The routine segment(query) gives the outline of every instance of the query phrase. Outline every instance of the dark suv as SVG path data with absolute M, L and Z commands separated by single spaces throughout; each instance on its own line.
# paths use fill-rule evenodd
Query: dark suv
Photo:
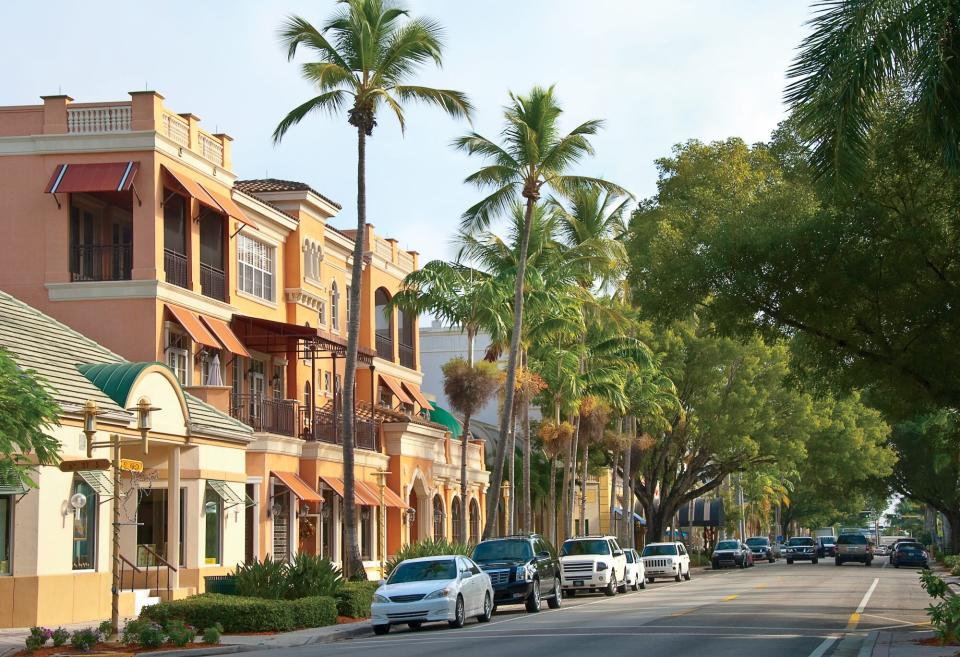
M 533 534 L 492 539 L 480 542 L 473 550 L 472 560 L 489 575 L 494 589 L 494 605 L 525 604 L 528 612 L 540 611 L 542 599 L 546 598 L 551 609 L 555 609 L 561 606 L 563 596 L 560 575 L 560 564 L 553 549 L 538 535 Z

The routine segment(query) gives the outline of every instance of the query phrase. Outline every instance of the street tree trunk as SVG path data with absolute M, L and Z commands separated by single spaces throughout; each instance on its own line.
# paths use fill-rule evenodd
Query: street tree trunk
M 557 525 L 556 474 L 557 474 L 557 462 L 555 456 L 550 458 L 549 504 L 548 510 L 549 514 L 549 537 L 554 546 L 558 546 Z
M 357 358 L 359 342 L 361 277 L 364 251 L 366 216 L 365 151 L 365 132 L 363 127 L 358 127 L 357 210 L 357 232 L 355 239 L 351 277 L 351 286 L 348 297 L 352 311 L 348 323 L 348 334 L 342 394 L 343 400 L 341 434 L 344 469 L 344 490 L 345 576 L 356 579 L 367 579 L 361 557 L 357 528 L 357 512 L 355 500 L 355 482 L 354 465 L 356 381 Z
M 609 517 L 610 534 L 618 538 L 618 542 L 623 546 L 627 545 L 623 540 L 622 525 L 626 522 L 627 512 L 625 508 L 621 509 L 621 518 L 623 522 L 618 521 L 615 510 L 616 506 L 616 496 L 617 492 L 616 488 L 618 467 L 621 461 L 623 449 L 622 441 L 623 431 L 623 418 L 619 419 L 619 430 L 620 440 L 614 453 L 612 466 L 610 486 L 609 507 L 608 511 Z
M 568 464 L 570 475 L 568 483 L 568 507 L 565 511 L 566 515 L 565 522 L 565 532 L 567 536 L 571 535 L 573 531 L 573 519 L 575 499 L 577 455 L 579 436 L 581 422 L 579 412 L 574 419 L 574 434 L 571 442 L 570 461 Z
M 628 420 L 627 433 L 628 439 L 624 454 L 623 465 L 622 500 L 621 508 L 624 527 L 624 534 L 625 544 L 629 547 L 634 547 L 634 524 L 633 515 L 634 501 L 631 472 L 632 462 L 632 451 L 635 440 L 635 422 L 631 416 Z
M 533 213 L 536 201 L 534 193 L 528 193 L 525 189 L 526 203 L 525 216 L 516 276 L 514 307 L 514 321 L 506 374 L 504 406 L 500 422 L 496 461 L 488 489 L 495 493 L 487 496 L 487 515 L 482 538 L 491 537 L 496 527 L 496 518 L 500 502 L 499 490 L 502 484 L 507 446 L 507 439 L 512 420 L 515 393 L 516 373 L 522 327 L 525 273 L 527 265 L 527 252 L 529 243 Z
M 529 400 L 525 396 L 523 406 L 524 443 L 523 448 L 523 481 L 522 485 L 523 491 L 523 499 L 521 523 L 522 532 L 533 532 L 532 511 L 531 476 L 531 451 L 530 428 L 529 409 L 530 405 Z
M 579 514 L 580 518 L 580 529 L 583 534 L 587 534 L 585 523 L 586 513 L 587 484 L 589 451 L 590 445 L 590 440 L 584 440 L 583 459 L 580 489 L 581 494 Z
M 515 476 L 516 454 L 515 446 L 516 442 L 516 413 L 514 413 L 510 432 L 508 458 L 509 458 L 509 489 L 510 493 L 508 522 L 506 525 L 507 534 L 515 534 L 517 529 L 516 516 L 516 492 L 517 490 Z
M 469 542 L 469 537 L 467 531 L 468 523 L 469 505 L 467 504 L 468 494 L 467 464 L 468 444 L 470 432 L 471 414 L 465 412 L 464 417 L 463 432 L 461 438 L 460 495 L 462 511 L 460 521 L 460 534 L 463 538 L 465 542 Z

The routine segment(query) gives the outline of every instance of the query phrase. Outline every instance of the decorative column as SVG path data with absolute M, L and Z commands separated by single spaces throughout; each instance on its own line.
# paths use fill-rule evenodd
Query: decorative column
M 180 463 L 181 447 L 176 445 L 170 447 L 168 458 L 167 527 L 167 552 L 166 557 L 167 561 L 176 567 L 177 571 L 168 570 L 169 586 L 171 592 L 178 587 L 178 572 L 180 565 L 180 548 L 181 538 L 180 534 L 181 516 Z

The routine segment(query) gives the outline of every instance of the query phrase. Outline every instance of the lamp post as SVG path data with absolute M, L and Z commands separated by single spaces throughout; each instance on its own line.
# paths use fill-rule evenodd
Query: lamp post
M 148 436 L 152 427 L 151 412 L 159 409 L 152 406 L 149 399 L 144 396 L 139 399 L 136 407 L 126 410 L 134 410 L 137 414 L 137 428 L 141 435 L 141 440 L 122 440 L 118 434 L 112 432 L 108 441 L 100 442 L 93 442 L 97 430 L 96 419 L 99 412 L 95 402 L 88 400 L 84 405 L 84 430 L 88 457 L 92 457 L 93 449 L 99 447 L 112 447 L 113 498 L 112 503 L 112 561 L 111 618 L 112 638 L 119 636 L 119 594 L 121 586 L 120 549 L 120 506 L 119 501 L 121 497 L 120 470 L 120 450 L 123 445 L 140 445 L 144 453 L 148 453 Z
M 386 483 L 386 476 L 392 473 L 381 469 L 374 472 L 378 479 L 379 499 L 378 530 L 378 553 L 380 558 L 381 578 L 385 578 L 385 564 L 386 542 L 386 508 L 384 502 L 384 490 Z
M 510 525 L 512 518 L 510 512 L 512 508 L 511 482 L 503 482 L 501 485 L 501 499 L 509 497 L 510 504 L 506 504 L 506 499 L 502 505 L 504 513 L 504 530 L 507 535 L 511 534 Z M 469 515 L 467 515 L 468 521 L 469 523 Z M 463 512 L 468 513 L 466 509 Z

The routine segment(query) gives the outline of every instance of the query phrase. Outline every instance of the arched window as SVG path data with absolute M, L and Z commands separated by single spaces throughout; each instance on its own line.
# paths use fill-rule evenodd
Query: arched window
M 389 316 L 386 311 L 386 305 L 390 299 L 389 293 L 383 288 L 378 288 L 375 293 L 375 302 L 376 310 L 375 314 L 376 328 L 376 347 L 377 355 L 382 358 L 388 360 L 393 361 L 392 316 Z
M 433 502 L 433 536 L 435 540 L 446 539 L 445 522 L 445 512 L 443 499 L 440 494 L 435 494 Z
M 308 380 L 304 385 L 304 405 L 309 408 L 311 396 L 311 384 Z
M 452 501 L 450 514 L 452 527 L 452 537 L 454 542 L 459 543 L 465 542 L 462 533 L 461 525 L 462 514 L 461 501 L 459 497 L 455 497 Z
M 475 498 L 470 500 L 469 513 L 469 524 L 470 542 L 475 544 L 479 542 L 480 532 L 480 513 L 479 504 Z
M 339 330 L 339 303 L 340 297 L 336 281 L 333 281 L 331 285 L 330 301 L 331 309 L 330 307 L 331 325 L 332 329 Z

